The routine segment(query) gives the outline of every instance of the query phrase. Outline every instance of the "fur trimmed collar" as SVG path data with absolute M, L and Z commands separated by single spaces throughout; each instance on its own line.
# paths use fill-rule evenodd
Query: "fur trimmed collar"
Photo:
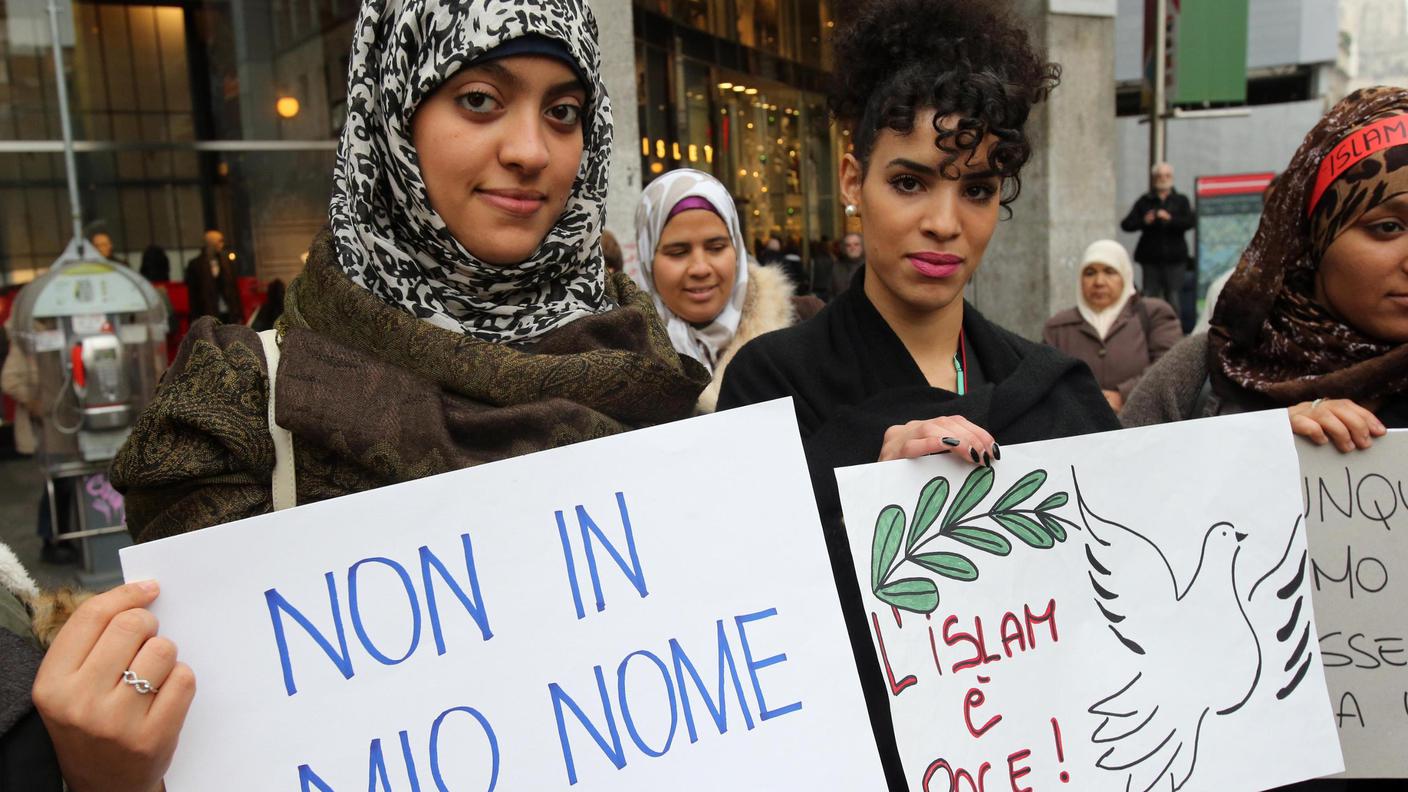
M 763 334 L 788 327 L 796 323 L 798 316 L 793 300 L 795 293 L 794 287 L 785 272 L 776 267 L 763 266 L 750 261 L 746 296 L 739 325 L 733 338 L 719 356 L 711 382 L 699 398 L 696 409 L 697 413 L 711 413 L 715 411 L 726 368 L 736 354 L 746 343 Z
M 0 587 L 14 595 L 22 600 L 31 599 L 37 596 L 39 592 L 35 582 L 8 545 L 0 541 Z

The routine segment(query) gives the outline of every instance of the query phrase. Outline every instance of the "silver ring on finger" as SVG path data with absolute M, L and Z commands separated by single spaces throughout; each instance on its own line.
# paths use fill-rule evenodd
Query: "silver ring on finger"
M 139 677 L 130 669 L 123 671 L 122 677 L 122 681 L 133 688 L 137 693 L 143 695 L 158 693 L 158 688 L 150 684 L 148 680 Z

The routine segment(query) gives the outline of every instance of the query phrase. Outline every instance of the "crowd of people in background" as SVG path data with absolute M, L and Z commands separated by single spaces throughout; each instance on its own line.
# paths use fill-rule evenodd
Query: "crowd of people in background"
M 864 230 L 833 241 L 754 240 L 752 259 L 733 197 L 708 173 L 677 169 L 654 180 L 639 198 L 635 235 L 639 282 L 624 274 L 620 243 L 603 235 L 612 127 L 594 24 L 584 0 L 556 2 L 552 14 L 524 13 L 513 27 L 489 23 L 481 5 L 434 0 L 390 9 L 368 2 L 349 59 L 351 102 L 335 169 L 329 226 L 312 241 L 305 268 L 249 325 L 220 232 L 211 232 L 185 272 L 194 321 L 177 362 L 111 469 L 135 541 L 144 542 L 377 487 L 780 397 L 792 398 L 850 638 L 890 788 L 907 789 L 841 517 L 835 467 L 948 453 L 975 466 L 1001 465 L 1001 446 L 1262 408 L 1288 409 L 1295 434 L 1349 451 L 1408 421 L 1408 145 L 1374 150 L 1327 176 L 1325 155 L 1358 130 L 1390 116 L 1408 118 L 1408 90 L 1381 88 L 1353 93 L 1312 129 L 1270 198 L 1262 225 L 1217 303 L 1210 332 L 1185 339 L 1174 308 L 1189 260 L 1185 236 L 1196 216 L 1163 163 L 1121 226 L 1141 234 L 1133 259 L 1143 267 L 1142 295 L 1128 251 L 1113 240 L 1092 240 L 1076 268 L 1076 304 L 1047 321 L 1042 345 L 990 321 L 963 299 L 1033 156 L 1026 121 L 1061 81 L 1019 21 L 996 6 L 953 0 L 873 0 L 836 27 L 831 114 L 853 141 L 839 168 L 846 215 Z M 161 785 L 197 682 L 148 609 L 161 589 L 133 584 L 90 598 L 64 627 L 30 635 L 3 660 L 35 678 L 28 730 L 0 733 L 0 753 L 20 740 L 47 763 L 16 788 L 56 790 L 60 773 L 74 790 L 150 790 Z M 299 472 L 292 493 L 273 484 L 290 465 Z M 1354 781 L 1301 784 L 1306 789 L 1356 789 Z M 143 255 L 142 270 L 160 274 L 170 263 Z M 148 692 L 123 686 L 124 671 L 150 683 Z M 296 438 L 289 451 L 249 452 L 281 441 Z M 437 57 L 452 41 L 464 58 Z M 279 422 L 268 403 L 277 385 Z M 279 335 L 256 333 L 278 319 Z

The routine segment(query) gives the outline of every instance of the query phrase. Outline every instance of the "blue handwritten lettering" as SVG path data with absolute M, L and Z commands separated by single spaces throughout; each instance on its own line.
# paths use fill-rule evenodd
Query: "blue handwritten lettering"
M 774 607 L 767 610 L 735 617 L 745 659 L 745 665 L 749 673 L 758 703 L 760 719 L 764 721 L 802 709 L 802 704 L 799 700 L 775 710 L 768 710 L 756 671 L 787 661 L 785 652 L 758 661 L 754 660 L 745 629 L 745 624 L 778 615 Z
M 496 735 L 486 718 L 477 710 L 471 707 L 457 706 L 444 711 L 435 720 L 432 726 L 429 745 L 430 760 L 432 775 L 439 792 L 448 792 L 440 771 L 439 762 L 439 732 L 444 721 L 451 713 L 462 712 L 474 717 L 486 734 L 491 754 L 491 764 L 490 778 L 486 792 L 493 792 L 496 786 L 500 768 L 500 755 Z
M 420 546 L 419 551 L 425 595 L 438 655 L 445 655 L 446 649 L 440 622 L 436 596 L 430 569 L 435 570 L 479 627 L 483 640 L 487 641 L 493 636 L 481 593 L 469 533 L 464 533 L 461 537 L 467 573 L 467 579 L 471 594 L 467 596 L 465 592 L 449 573 L 442 561 L 425 546 Z
M 731 677 L 735 693 L 740 706 L 747 729 L 753 730 L 754 722 L 748 706 L 722 620 L 718 620 L 716 624 L 717 632 L 718 678 L 717 708 L 704 686 L 703 680 L 677 640 L 672 638 L 669 642 L 680 697 L 684 712 L 687 729 L 691 743 L 697 742 L 698 738 L 684 676 L 686 669 L 714 721 L 719 734 L 727 733 L 727 704 L 725 684 L 725 666 Z
M 654 654 L 645 650 L 639 650 L 626 656 L 618 667 L 618 695 L 622 714 L 628 733 L 637 747 L 648 756 L 655 757 L 663 756 L 669 749 L 673 741 L 678 725 L 678 712 L 675 697 L 675 688 L 666 665 Z M 658 669 L 666 687 L 666 696 L 670 709 L 670 725 L 663 748 L 655 750 L 648 746 L 641 737 L 631 715 L 627 693 L 627 684 L 628 668 L 631 659 L 638 656 L 649 659 Z
M 612 710 L 602 669 L 599 665 L 594 668 L 600 698 L 605 715 L 607 728 L 611 737 L 610 744 L 573 699 L 565 693 L 557 683 L 549 683 L 549 691 L 553 706 L 569 784 L 574 786 L 577 781 L 577 774 L 563 714 L 564 705 L 570 710 L 607 757 L 618 770 L 626 766 L 625 753 Z
M 348 574 L 349 605 L 354 629 L 362 645 L 373 658 L 385 665 L 395 665 L 405 661 L 413 654 L 418 645 L 421 632 L 421 615 L 419 601 L 413 588 L 409 574 L 402 566 L 393 560 L 381 557 L 374 557 L 359 561 L 350 568 Z M 358 590 L 358 573 L 362 566 L 370 563 L 378 563 L 391 568 L 401 580 L 412 614 L 412 633 L 409 649 L 398 659 L 393 659 L 382 653 L 374 644 L 366 632 L 360 613 Z
M 349 679 L 354 675 L 353 667 L 342 621 L 336 584 L 332 571 L 325 574 L 328 591 L 329 602 L 335 627 L 339 648 L 335 649 L 319 630 L 275 589 L 266 590 L 265 596 L 272 623 L 280 659 L 287 695 L 292 696 L 297 692 L 290 661 L 288 644 L 280 612 L 286 613 L 307 632 L 332 661 L 344 678 Z

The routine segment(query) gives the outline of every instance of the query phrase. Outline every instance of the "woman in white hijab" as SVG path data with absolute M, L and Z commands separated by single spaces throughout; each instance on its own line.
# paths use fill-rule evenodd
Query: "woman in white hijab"
M 809 317 L 822 307 L 819 299 L 795 296 L 791 282 L 780 269 L 761 266 L 748 256 L 737 210 L 728 190 L 711 175 L 692 169 L 679 169 L 661 176 L 645 188 L 636 213 L 637 242 L 642 260 L 642 286 L 651 293 L 676 351 L 699 361 L 711 372 L 712 381 L 700 397 L 696 408 L 701 414 L 714 411 L 725 369 L 737 351 L 751 339 Z
M 1142 297 L 1136 293 L 1129 255 L 1122 245 L 1113 240 L 1101 240 L 1091 244 L 1083 255 L 1079 272 L 1079 287 L 1076 307 L 1060 312 L 1047 321 L 1042 336 L 1046 343 L 1088 364 L 1112 407 L 1119 410 L 1145 370 L 1183 337 L 1181 327 L 1174 309 L 1163 300 Z

